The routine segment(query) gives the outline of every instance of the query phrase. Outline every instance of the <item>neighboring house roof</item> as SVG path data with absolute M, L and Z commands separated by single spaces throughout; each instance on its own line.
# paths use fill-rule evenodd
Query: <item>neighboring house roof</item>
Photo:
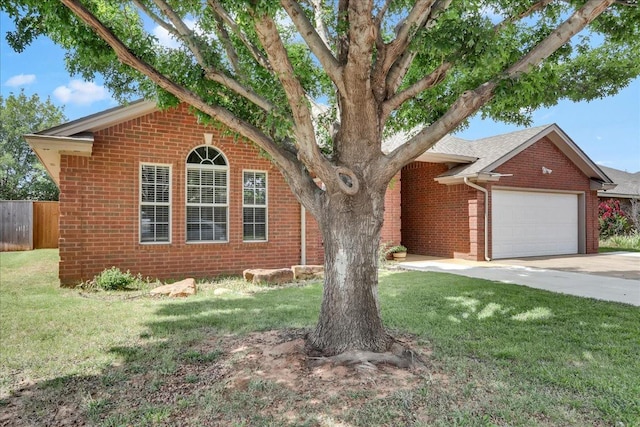
M 598 196 L 604 198 L 635 198 L 640 199 L 640 171 L 632 173 L 604 166 L 599 166 L 617 185 L 614 189 L 609 191 L 601 190 L 598 191 Z

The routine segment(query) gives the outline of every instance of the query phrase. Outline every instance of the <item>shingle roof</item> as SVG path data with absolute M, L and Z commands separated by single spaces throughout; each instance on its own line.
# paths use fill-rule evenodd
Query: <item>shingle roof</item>
M 473 157 L 477 157 L 474 153 L 470 153 L 468 145 L 470 141 L 459 138 L 452 135 L 448 134 L 439 141 L 426 152 L 429 152 L 442 154 L 463 155 Z M 389 153 L 406 142 L 423 128 L 417 127 L 406 132 L 400 131 L 386 138 L 385 139 L 382 144 L 382 149 L 384 153 Z
M 612 196 L 624 196 L 636 198 L 640 198 L 640 172 L 631 173 L 609 167 L 599 166 L 602 171 L 617 185 L 614 190 L 606 191 L 598 191 L 599 196 L 603 197 Z
M 436 178 L 450 182 L 458 181 L 466 177 L 473 178 L 482 175 L 493 175 L 497 178 L 494 170 L 499 166 L 542 138 L 547 137 L 573 162 L 589 177 L 603 184 L 608 184 L 612 182 L 584 152 L 555 124 L 549 124 L 480 139 L 471 141 L 448 135 L 444 137 L 417 159 L 419 161 L 431 161 L 429 154 L 433 154 L 437 156 L 451 156 L 450 163 L 458 164 Z M 388 153 L 408 140 L 419 130 L 415 129 L 409 132 L 395 134 L 383 142 L 383 151 Z M 453 157 L 458 155 L 460 159 Z
M 489 167 L 533 138 L 551 125 L 544 125 L 500 135 L 493 136 L 472 141 L 465 141 L 465 144 L 447 144 L 445 148 L 462 149 L 479 159 L 475 162 L 467 165 L 461 165 L 453 168 L 441 176 L 470 175 L 490 171 Z M 437 143 L 433 148 L 440 149 Z

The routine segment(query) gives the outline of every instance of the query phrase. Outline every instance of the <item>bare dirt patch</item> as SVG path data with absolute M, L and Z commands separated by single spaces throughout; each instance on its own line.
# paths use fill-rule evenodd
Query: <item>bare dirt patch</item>
M 231 344 L 231 353 L 241 357 L 233 363 L 234 371 L 227 374 L 229 387 L 241 386 L 248 380 L 259 378 L 281 384 L 298 393 L 318 391 L 330 396 L 345 391 L 369 390 L 374 385 L 378 396 L 383 397 L 399 389 L 411 387 L 418 383 L 426 372 L 424 368 L 405 369 L 385 364 L 374 366 L 370 364 L 357 364 L 346 366 L 328 363 L 317 366 L 304 352 L 304 341 L 302 333 L 275 331 L 248 335 Z

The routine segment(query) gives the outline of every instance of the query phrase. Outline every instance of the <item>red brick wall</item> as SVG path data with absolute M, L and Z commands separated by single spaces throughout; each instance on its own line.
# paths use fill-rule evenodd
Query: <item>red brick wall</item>
M 381 232 L 381 243 L 389 243 L 392 245 L 399 245 L 401 241 L 401 175 L 399 172 L 392 180 L 388 186 L 385 201 L 384 223 Z
M 184 106 L 170 111 L 154 113 L 110 127 L 94 135 L 93 153 L 90 158 L 63 155 L 61 159 L 60 190 L 60 280 L 64 285 L 90 279 L 104 269 L 112 266 L 154 278 L 212 277 L 221 274 L 236 274 L 247 268 L 262 267 L 266 268 L 285 267 L 301 263 L 300 206 L 278 170 L 249 144 L 224 135 L 216 129 L 200 125 Z M 229 163 L 229 243 L 186 243 L 185 210 L 185 160 L 191 150 L 204 144 L 204 133 L 214 134 L 212 145 L 224 153 Z M 171 165 L 172 200 L 171 213 L 171 244 L 139 244 L 139 171 L 141 162 Z M 242 243 L 242 173 L 243 169 L 263 170 L 268 172 L 268 243 Z M 315 219 L 307 212 L 307 264 L 323 263 L 322 241 Z M 385 225 L 384 234 L 399 242 L 400 228 L 399 207 L 390 207 L 384 215 L 390 225 Z M 400 185 L 388 192 L 394 206 L 399 206 Z
M 598 229 L 597 210 L 598 202 L 597 191 L 590 189 L 590 179 L 547 138 L 543 138 L 497 168 L 496 172 L 506 174 L 513 174 L 513 176 L 500 178 L 499 182 L 490 184 L 489 188 L 494 186 L 511 187 L 520 187 L 534 189 L 543 189 L 574 192 L 584 192 L 585 196 L 586 253 L 598 253 Z M 542 174 L 543 166 L 554 171 L 550 174 Z
M 483 202 L 482 193 L 465 185 L 448 186 L 437 183 L 433 178 L 447 171 L 447 165 L 434 163 L 414 162 L 402 169 L 402 207 L 401 211 L 402 225 L 401 238 L 410 253 L 415 254 L 446 257 L 469 257 L 476 252 L 475 244 L 473 249 L 471 243 L 482 239 L 476 235 L 482 234 L 483 223 L 476 218 L 476 212 L 479 208 L 482 216 Z

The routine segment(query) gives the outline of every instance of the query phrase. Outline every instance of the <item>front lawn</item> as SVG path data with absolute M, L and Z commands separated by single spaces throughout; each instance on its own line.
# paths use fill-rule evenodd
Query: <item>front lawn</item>
M 289 340 L 299 338 L 317 319 L 322 289 L 319 282 L 280 288 L 257 289 L 230 278 L 201 284 L 197 296 L 178 300 L 148 297 L 146 292 L 85 292 L 57 287 L 57 250 L 0 253 L 0 425 L 56 425 L 68 423 L 96 425 L 331 426 L 481 426 L 640 425 L 640 311 L 637 307 L 560 295 L 534 289 L 446 274 L 414 272 L 381 272 L 380 301 L 386 326 L 421 355 L 426 366 L 411 372 L 388 368 L 311 368 L 282 350 Z

